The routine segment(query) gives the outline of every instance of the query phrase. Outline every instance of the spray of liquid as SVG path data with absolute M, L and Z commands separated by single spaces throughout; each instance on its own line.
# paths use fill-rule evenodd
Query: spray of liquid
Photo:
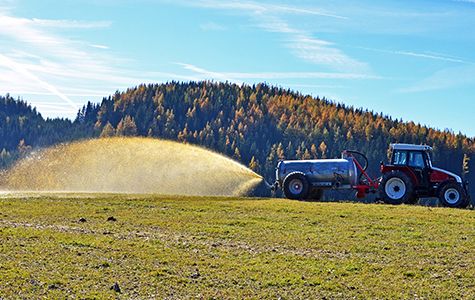
M 211 151 L 195 146 L 169 141 L 145 138 L 117 138 L 91 140 L 56 146 L 33 154 L 19 162 L 3 176 L 4 186 L 11 191 L 56 191 L 134 193 L 154 193 L 174 195 L 216 195 L 239 196 L 246 195 L 256 186 L 262 183 L 262 177 L 237 162 Z

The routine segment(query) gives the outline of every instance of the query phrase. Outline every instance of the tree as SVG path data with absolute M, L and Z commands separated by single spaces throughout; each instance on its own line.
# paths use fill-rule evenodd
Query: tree
M 260 168 L 258 160 L 254 157 L 256 156 L 252 156 L 251 160 L 249 164 L 249 168 L 252 170 L 256 172 L 258 172 Z
M 314 143 L 313 145 L 312 143 L 311 147 L 311 151 L 310 151 L 312 158 L 316 159 L 317 157 L 318 159 L 317 149 Z
M 137 135 L 137 127 L 135 122 L 133 118 L 128 115 L 126 115 L 119 123 L 117 127 L 116 134 L 119 136 L 133 136 Z
M 323 141 L 322 141 L 319 146 L 319 150 L 321 154 L 322 159 L 323 158 L 327 158 L 327 146 L 325 142 Z
M 32 147 L 26 144 L 24 139 L 21 139 L 19 143 L 17 148 L 20 155 L 21 156 L 25 156 L 32 148 Z
M 9 153 L 4 147 L 0 153 L 0 169 L 5 167 L 9 165 L 10 164 L 12 159 L 13 159 L 10 153 Z
M 285 159 L 285 155 L 282 143 L 279 143 L 277 147 L 276 154 L 277 152 L 277 156 L 279 160 L 283 160 Z
M 305 149 L 304 153 L 302 158 L 305 160 L 311 159 L 311 156 L 309 151 L 307 150 L 309 149 Z
M 113 127 L 110 123 L 111 122 L 107 122 L 107 123 L 102 130 L 100 137 L 111 137 L 115 135 L 116 133 L 114 128 Z
M 242 160 L 241 159 L 241 155 L 239 149 L 236 147 L 234 151 L 234 153 L 233 157 L 238 161 Z

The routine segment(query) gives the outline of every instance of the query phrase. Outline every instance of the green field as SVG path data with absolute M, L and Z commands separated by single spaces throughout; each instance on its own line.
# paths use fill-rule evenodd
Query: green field
M 475 299 L 475 211 L 456 209 L 345 203 L 309 203 L 276 199 L 142 196 L 124 195 L 50 194 L 41 196 L 4 196 L 0 198 L 0 299 L 33 298 L 138 298 L 142 299 L 157 298 L 181 299 L 186 298 L 268 298 L 272 299 L 341 298 Z M 121 293 L 110 289 L 117 281 Z M 112 216 L 117 221 L 107 221 Z

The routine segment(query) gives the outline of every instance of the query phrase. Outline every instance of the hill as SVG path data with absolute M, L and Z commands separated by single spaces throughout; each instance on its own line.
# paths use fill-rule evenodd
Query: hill
M 141 85 L 105 98 L 98 105 L 89 103 L 81 109 L 73 122 L 65 120 L 43 120 L 35 110 L 30 108 L 22 101 L 13 101 L 9 96 L 0 98 L 0 103 L 6 103 L 0 109 L 0 130 L 5 138 L 0 140 L 0 148 L 16 157 L 21 150 L 18 145 L 24 139 L 24 145 L 36 147 L 80 138 L 119 135 L 133 135 L 157 137 L 201 145 L 234 158 L 270 180 L 274 177 L 274 169 L 278 160 L 285 158 L 322 158 L 339 156 L 342 149 L 356 149 L 367 154 L 370 162 L 370 172 L 376 174 L 380 161 L 386 157 L 388 144 L 394 142 L 428 144 L 434 147 L 434 160 L 439 166 L 461 174 L 463 153 L 471 154 L 475 150 L 473 139 L 448 131 L 442 131 L 410 122 L 404 122 L 384 115 L 331 102 L 323 98 L 307 96 L 284 89 L 261 84 L 252 86 L 210 82 L 192 82 L 184 83 L 173 82 L 164 84 Z M 19 134 L 11 135 L 5 125 L 13 121 L 19 124 L 22 119 L 29 121 L 22 126 L 17 125 Z M 7 164 L 3 155 L 0 159 L 3 165 Z
M 126 299 L 148 299 L 152 298 L 259 299 L 475 299 L 475 261 L 472 256 L 475 251 L 474 215 L 472 211 L 412 206 L 371 205 L 348 203 L 311 203 L 274 199 L 267 200 L 235 198 L 141 196 L 137 195 L 26 194 L 0 197 L 0 298 L 53 298 L 109 299 L 118 297 Z M 121 294 L 110 288 L 117 282 Z
M 92 136 L 92 133 L 78 121 L 72 122 L 71 120 L 59 118 L 53 119 L 44 119 L 39 112 L 25 101 L 20 99 L 16 100 L 7 94 L 6 96 L 0 96 L 0 170 L 9 166 L 19 158 L 27 154 L 32 148 L 45 147 L 59 143 Z

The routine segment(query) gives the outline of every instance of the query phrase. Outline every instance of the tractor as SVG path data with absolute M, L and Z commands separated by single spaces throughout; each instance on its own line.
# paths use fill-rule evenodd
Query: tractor
M 467 184 L 457 175 L 445 170 L 434 167 L 431 160 L 432 147 L 425 145 L 401 144 L 390 144 L 390 159 L 389 164 L 380 163 L 381 176 L 374 180 L 367 174 L 368 160 L 365 155 L 359 152 L 347 150 L 343 151 L 340 159 L 285 160 L 279 162 L 276 169 L 276 181 L 273 187 L 282 189 L 285 196 L 290 199 L 305 200 L 321 200 L 325 190 L 343 190 L 354 189 L 358 198 L 363 198 L 369 193 L 377 194 L 379 199 L 389 204 L 415 204 L 419 198 L 434 197 L 438 198 L 440 205 L 457 208 L 466 208 L 470 202 Z

